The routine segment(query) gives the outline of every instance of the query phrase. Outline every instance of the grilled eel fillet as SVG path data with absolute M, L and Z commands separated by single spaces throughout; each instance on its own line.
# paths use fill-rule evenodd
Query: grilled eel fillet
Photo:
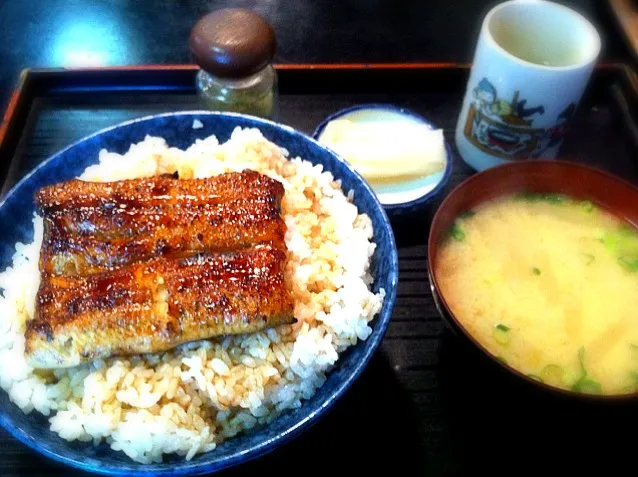
M 36 205 L 44 221 L 45 232 L 40 262 L 41 272 L 63 275 L 81 275 L 173 253 L 192 253 L 215 250 L 230 250 L 268 242 L 284 248 L 285 227 L 279 213 L 284 190 L 279 182 L 253 171 L 224 174 L 211 179 L 182 180 L 163 176 L 110 183 L 93 183 L 76 180 L 40 189 L 36 195 Z
M 202 253 L 183 258 L 159 258 L 115 270 L 84 276 L 50 276 L 43 281 L 37 297 L 35 318 L 27 323 L 26 338 L 26 353 L 29 364 L 39 368 L 55 368 L 75 366 L 82 362 L 106 358 L 111 356 L 165 351 L 183 343 L 219 335 L 249 333 L 293 321 L 293 303 L 284 283 L 285 250 L 269 245 L 259 245 L 253 248 L 223 253 Z
M 91 183 L 76 180 L 41 189 L 36 195 L 36 205 L 45 222 L 45 233 L 40 258 L 41 283 L 37 298 L 35 318 L 27 324 L 25 349 L 28 361 L 36 368 L 66 367 L 108 356 L 163 351 L 189 341 L 227 334 L 246 333 L 294 321 L 292 300 L 282 278 L 287 251 L 284 240 L 286 227 L 279 213 L 284 188 L 279 182 L 252 171 L 225 174 L 209 179 L 180 180 L 172 177 L 157 177 L 109 183 Z

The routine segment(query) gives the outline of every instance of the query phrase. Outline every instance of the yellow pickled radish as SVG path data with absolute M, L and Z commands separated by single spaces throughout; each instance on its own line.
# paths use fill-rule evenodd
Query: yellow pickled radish
M 399 121 L 357 122 L 346 119 L 330 121 L 320 136 L 320 141 L 332 149 L 353 165 L 364 178 L 371 180 L 394 178 L 408 178 L 421 177 L 441 171 L 445 167 L 446 154 L 442 130 L 433 130 L 424 124 Z

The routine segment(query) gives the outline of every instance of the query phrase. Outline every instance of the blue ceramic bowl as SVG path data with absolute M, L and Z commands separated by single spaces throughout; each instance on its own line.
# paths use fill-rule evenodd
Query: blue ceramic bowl
M 27 416 L 10 401 L 6 393 L 0 390 L 0 424 L 15 437 L 30 447 L 55 460 L 84 470 L 110 475 L 141 475 L 170 476 L 197 475 L 217 471 L 263 455 L 295 436 L 315 422 L 339 399 L 362 372 L 381 341 L 388 325 L 395 300 L 398 277 L 397 251 L 392 230 L 383 208 L 368 185 L 355 171 L 332 152 L 315 141 L 289 127 L 244 115 L 208 112 L 180 112 L 142 118 L 103 130 L 72 145 L 44 162 L 15 186 L 0 203 L 0 223 L 4 226 L 0 241 L 0 269 L 5 269 L 10 263 L 16 241 L 32 241 L 33 194 L 41 186 L 67 180 L 79 175 L 86 167 L 97 162 L 99 150 L 104 149 L 124 154 L 131 144 L 141 141 L 149 134 L 164 137 L 170 145 L 185 149 L 197 139 L 214 134 L 222 141 L 226 141 L 237 126 L 259 128 L 266 138 L 287 149 L 292 157 L 299 156 L 316 164 L 321 164 L 337 178 L 342 180 L 343 189 L 355 191 L 355 202 L 360 211 L 369 215 L 374 225 L 374 241 L 378 244 L 372 260 L 373 290 L 384 288 L 387 293 L 382 310 L 372 323 L 373 332 L 369 338 L 346 351 L 317 393 L 300 408 L 284 414 L 269 425 L 223 443 L 210 453 L 198 455 L 189 462 L 177 457 L 167 457 L 163 464 L 143 465 L 134 463 L 121 452 L 114 452 L 106 445 L 95 447 L 89 443 L 67 442 L 49 430 L 48 419 L 34 412 Z M 203 128 L 192 129 L 195 118 L 203 122 Z
M 376 191 L 385 210 L 391 218 L 413 214 L 421 211 L 432 202 L 433 198 L 437 196 L 443 189 L 451 176 L 453 164 L 453 155 L 450 146 L 446 140 L 445 144 L 447 160 L 443 171 L 426 177 L 412 180 L 399 186 L 383 186 Z M 376 121 L 375 117 L 379 112 L 387 114 L 394 118 L 423 124 L 433 130 L 438 129 L 434 124 L 422 116 L 407 109 L 388 104 L 369 103 L 371 104 L 362 104 L 341 110 L 327 117 L 314 131 L 313 138 L 318 140 L 328 123 L 333 120 L 348 118 L 366 121 Z M 414 199 L 404 202 L 392 203 L 385 201 L 383 197 L 399 192 L 409 191 L 419 189 L 425 191 Z

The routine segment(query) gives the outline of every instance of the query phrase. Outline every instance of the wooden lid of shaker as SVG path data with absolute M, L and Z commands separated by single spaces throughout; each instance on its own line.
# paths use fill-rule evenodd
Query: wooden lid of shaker
M 201 68 L 217 77 L 239 78 L 249 76 L 263 69 L 271 61 L 275 51 L 276 45 L 275 35 L 272 26 L 260 16 L 250 10 L 237 8 L 227 8 L 218 10 L 210 13 L 201 18 L 192 29 L 190 37 L 190 48 L 195 60 Z

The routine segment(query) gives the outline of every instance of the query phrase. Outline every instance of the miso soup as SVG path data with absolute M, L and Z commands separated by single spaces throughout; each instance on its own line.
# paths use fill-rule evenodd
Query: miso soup
M 471 335 L 493 355 L 524 374 L 553 386 L 584 393 L 617 394 L 638 391 L 638 230 L 590 202 L 555 194 L 520 193 L 484 203 L 456 219 L 435 261 L 434 271 L 444 298 L 457 318 Z

